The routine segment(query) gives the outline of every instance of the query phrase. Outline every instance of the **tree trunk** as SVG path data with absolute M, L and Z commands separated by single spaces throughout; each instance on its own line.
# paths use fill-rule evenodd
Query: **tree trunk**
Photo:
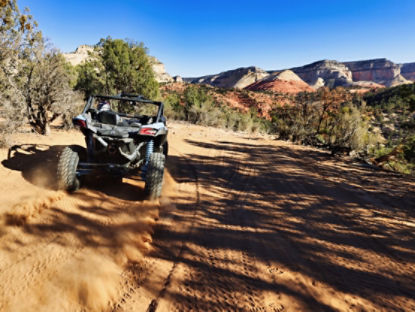
M 44 126 L 44 129 L 43 134 L 47 136 L 50 135 L 50 126 L 48 121 L 47 120 Z
M 47 112 L 43 109 L 36 113 L 32 111 L 30 106 L 29 112 L 30 111 L 31 112 L 29 116 L 29 121 L 34 131 L 42 135 L 49 135 L 50 133 L 50 124 L 48 119 Z

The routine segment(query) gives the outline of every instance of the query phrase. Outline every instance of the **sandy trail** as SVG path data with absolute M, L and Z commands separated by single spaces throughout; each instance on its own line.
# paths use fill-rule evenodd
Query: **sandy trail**
M 195 126 L 172 124 L 170 139 L 170 153 L 163 198 L 157 202 L 144 202 L 142 192 L 143 182 L 126 178 L 120 186 L 96 183 L 72 195 L 54 191 L 52 175 L 59 144 L 81 142 L 82 138 L 76 133 L 55 133 L 48 140 L 28 135 L 17 138 L 23 145 L 7 160 L 7 151 L 1 151 L 3 160 L 0 170 L 4 188 L 0 191 L 2 226 L 0 230 L 0 311 L 264 311 L 415 311 L 415 200 L 415 184 L 413 180 L 370 169 L 351 162 L 336 160 L 324 152 L 283 142 Z

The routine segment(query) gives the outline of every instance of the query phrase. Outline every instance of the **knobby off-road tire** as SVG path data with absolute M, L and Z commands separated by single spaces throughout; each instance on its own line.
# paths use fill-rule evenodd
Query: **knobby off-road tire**
M 155 199 L 160 197 L 162 188 L 164 172 L 165 156 L 161 153 L 152 153 L 150 156 L 147 169 L 145 180 L 145 191 L 149 199 Z
M 58 188 L 70 192 L 76 191 L 80 186 L 80 181 L 77 176 L 76 173 L 77 168 L 80 158 L 85 152 L 84 148 L 80 146 L 76 145 L 72 145 L 64 148 L 60 156 L 57 169 L 57 180 Z
M 166 141 L 163 145 L 162 147 L 164 156 L 165 156 L 165 159 L 167 159 L 168 153 L 168 141 Z

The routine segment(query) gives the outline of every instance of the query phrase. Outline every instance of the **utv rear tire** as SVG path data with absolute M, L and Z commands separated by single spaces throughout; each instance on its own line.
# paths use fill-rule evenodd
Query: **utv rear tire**
M 164 141 L 166 142 L 162 145 L 163 151 L 163 153 L 165 157 L 165 159 L 167 159 L 168 153 L 168 141 Z
M 58 188 L 70 192 L 76 191 L 80 186 L 80 181 L 76 174 L 76 172 L 81 155 L 85 154 L 85 150 L 83 147 L 76 145 L 72 145 L 64 148 L 60 156 L 57 169 L 57 178 Z
M 146 173 L 145 185 L 145 189 L 146 193 L 150 199 L 155 199 L 160 197 L 162 188 L 164 172 L 165 156 L 161 153 L 152 153 L 150 156 Z

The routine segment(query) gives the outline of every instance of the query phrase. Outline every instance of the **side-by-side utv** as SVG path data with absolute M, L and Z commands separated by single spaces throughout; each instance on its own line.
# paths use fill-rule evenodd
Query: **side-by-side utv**
M 112 176 L 115 180 L 127 176 L 140 174 L 145 182 L 145 190 L 150 198 L 156 198 L 160 196 L 162 187 L 165 162 L 168 150 L 166 119 L 163 114 L 164 106 L 162 102 L 148 100 L 142 96 L 131 94 L 121 94 L 113 96 L 96 95 L 89 98 L 81 114 L 72 119 L 74 124 L 85 135 L 86 148 L 76 145 L 66 146 L 60 156 L 57 172 L 58 184 L 60 188 L 71 192 L 77 190 L 80 186 L 82 178 L 87 175 L 93 175 L 98 179 L 103 176 Z

